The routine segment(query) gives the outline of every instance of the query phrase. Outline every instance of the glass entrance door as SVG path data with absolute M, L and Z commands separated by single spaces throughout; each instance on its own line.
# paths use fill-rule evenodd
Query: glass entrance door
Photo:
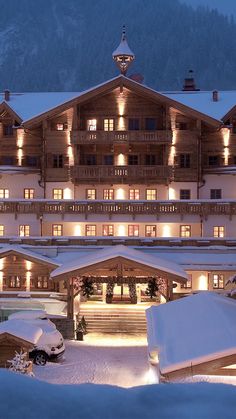
M 129 288 L 127 284 L 121 284 L 117 285 L 117 283 L 114 288 L 113 297 L 113 302 L 129 302 L 130 300 L 129 292 Z

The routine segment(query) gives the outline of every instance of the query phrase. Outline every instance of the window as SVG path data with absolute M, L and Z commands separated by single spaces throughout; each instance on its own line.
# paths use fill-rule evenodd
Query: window
M 114 119 L 104 119 L 104 131 L 113 131 L 114 129 Z
M 214 155 L 212 156 L 208 156 L 208 165 L 211 166 L 218 166 L 219 164 L 219 156 Z
M 112 225 L 103 225 L 103 236 L 113 236 L 114 234 L 114 226 Z
M 87 189 L 86 192 L 86 199 L 88 200 L 92 200 L 96 199 L 96 189 Z
M 145 164 L 148 165 L 155 165 L 156 163 L 156 155 L 146 155 L 145 158 Z
M 5 199 L 9 198 L 9 189 L 0 189 L 0 197 L 1 199 Z
M 155 118 L 146 118 L 145 123 L 145 129 L 150 131 L 155 130 L 157 130 L 157 119 Z
M 191 226 L 189 225 L 181 225 L 180 228 L 180 237 L 191 237 Z
M 131 130 L 139 130 L 139 119 L 137 118 L 129 118 L 128 123 L 128 129 Z
M 190 154 L 180 154 L 180 168 L 190 168 Z
M 148 237 L 156 237 L 157 229 L 155 225 L 146 225 L 145 228 L 145 236 Z
M 129 192 L 129 199 L 132 200 L 139 200 L 140 198 L 140 190 L 138 189 L 130 189 Z
M 112 155 L 104 155 L 104 165 L 113 165 L 114 163 L 114 156 Z
M 64 199 L 63 198 L 63 189 L 53 189 L 53 199 L 58 200 Z
M 46 289 L 48 288 L 48 277 L 46 276 L 39 276 L 38 275 L 36 284 L 37 288 L 41 288 Z
M 35 193 L 35 189 L 27 188 L 25 189 L 24 190 L 24 199 L 34 199 Z
M 59 155 L 53 155 L 53 168 L 63 168 L 63 155 L 61 154 L 57 154 Z
M 19 276 L 10 276 L 9 285 L 10 288 L 21 288 L 21 277 Z
M 187 289 L 191 289 L 192 287 L 192 274 L 188 274 L 188 278 L 186 282 L 187 283 L 182 283 L 181 286 L 181 288 Z
M 181 130 L 187 130 L 188 128 L 188 126 L 186 122 L 176 122 L 176 129 Z
M 156 200 L 157 198 L 157 190 L 155 189 L 147 189 L 146 192 L 146 200 Z
M 91 119 L 87 121 L 87 130 L 90 131 L 96 131 L 97 129 L 97 120 L 95 119 Z
M 4 225 L 0 225 L 0 236 L 4 236 L 5 229 Z
M 129 155 L 128 158 L 128 165 L 138 165 L 138 159 L 139 161 L 138 156 L 139 155 Z
M 106 200 L 114 200 L 114 189 L 104 189 L 103 192 L 103 199 Z
M 62 224 L 54 224 L 52 227 L 52 235 L 55 236 L 62 236 L 63 228 Z
M 86 225 L 85 232 L 86 232 L 86 236 L 96 236 L 96 225 Z
M 26 166 L 33 167 L 37 167 L 38 165 L 38 158 L 34 156 L 26 156 Z
M 139 235 L 139 225 L 128 225 L 128 236 L 131 237 L 138 237 Z
M 66 123 L 56 123 L 55 128 L 57 131 L 63 131 L 67 129 L 68 129 L 68 124 Z
M 224 287 L 224 275 L 222 274 L 213 274 L 213 288 L 216 289 L 223 289 Z
M 220 189 L 211 189 L 210 192 L 210 199 L 221 199 L 222 197 L 222 190 Z
M 11 125 L 3 125 L 3 135 L 6 136 L 13 136 L 13 126 Z
M 180 192 L 180 199 L 182 200 L 186 200 L 184 199 L 188 200 L 191 199 L 191 190 L 187 189 L 181 189 Z
M 94 154 L 87 154 L 89 155 L 85 155 L 85 165 L 89 165 L 88 166 L 92 165 L 96 165 L 97 163 L 96 164 L 97 160 L 97 156 Z
M 25 237 L 30 235 L 30 226 L 28 225 L 20 225 L 19 228 L 19 236 L 24 237 L 25 235 Z
M 223 238 L 225 235 L 225 227 L 223 226 L 214 226 L 213 229 L 213 236 L 216 238 Z

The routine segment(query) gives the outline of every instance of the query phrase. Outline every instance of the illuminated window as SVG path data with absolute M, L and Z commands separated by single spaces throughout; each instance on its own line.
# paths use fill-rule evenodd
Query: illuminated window
M 95 119 L 91 119 L 87 121 L 87 130 L 90 131 L 96 131 L 97 129 L 97 120 Z
M 86 189 L 86 199 L 89 200 L 95 200 L 96 198 L 96 189 Z
M 62 131 L 67 129 L 68 127 L 67 123 L 56 123 L 55 127 L 57 131 Z
M 191 226 L 189 225 L 181 225 L 180 228 L 180 237 L 191 237 Z
M 192 288 L 192 274 L 188 274 L 188 278 L 186 282 L 187 283 L 182 284 L 184 283 L 181 284 L 181 288 L 190 289 Z
M 103 199 L 106 200 L 114 200 L 114 189 L 104 189 L 103 192 Z
M 210 192 L 210 199 L 221 199 L 222 197 L 222 190 L 220 189 L 211 189 Z
M 191 199 L 191 190 L 187 189 L 181 189 L 180 192 L 180 199 L 183 200 L 187 200 Z
M 114 234 L 114 226 L 112 225 L 103 225 L 103 236 L 113 236 Z
M 113 131 L 114 129 L 114 119 L 104 119 L 104 131 Z
M 10 276 L 9 281 L 9 287 L 12 288 L 21 288 L 21 277 L 19 276 Z
M 128 225 L 128 236 L 131 237 L 138 237 L 139 235 L 139 225 Z
M 86 236 L 96 236 L 96 225 L 86 225 L 85 230 Z
M 53 199 L 58 200 L 64 199 L 63 198 L 63 189 L 53 189 Z
M 213 274 L 213 288 L 216 289 L 223 289 L 224 287 L 224 275 L 222 274 Z
M 213 229 L 213 236 L 216 238 L 223 238 L 225 235 L 225 227 L 223 226 L 214 226 Z
M 5 199 L 9 198 L 9 189 L 0 189 L 0 198 Z
M 26 188 L 25 190 L 24 188 L 24 199 L 34 199 L 35 191 L 36 190 L 29 188 L 31 189 Z
M 156 237 L 157 229 L 155 225 L 146 225 L 145 228 L 145 236 L 148 237 Z
M 139 200 L 140 198 L 140 190 L 138 189 L 130 189 L 129 192 L 129 199 L 132 200 Z
M 30 226 L 28 225 L 20 225 L 19 228 L 19 236 L 23 237 L 25 236 L 29 236 L 30 234 Z
M 4 225 L 0 225 L 0 236 L 4 236 L 5 229 Z
M 62 224 L 54 224 L 52 227 L 52 235 L 55 236 L 62 236 L 63 228 Z
M 157 198 L 157 190 L 155 189 L 147 189 L 146 192 L 146 200 L 156 200 Z
M 46 276 L 39 276 L 38 275 L 36 284 L 37 288 L 41 288 L 44 289 L 48 288 L 48 277 Z

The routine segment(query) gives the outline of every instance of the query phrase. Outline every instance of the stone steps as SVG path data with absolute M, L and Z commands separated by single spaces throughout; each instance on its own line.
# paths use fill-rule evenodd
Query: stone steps
M 127 308 L 105 307 L 93 307 L 95 308 L 88 307 L 87 308 L 85 304 L 81 306 L 80 313 L 80 319 L 83 315 L 88 325 L 87 328 L 88 332 L 117 333 L 146 333 L 146 325 L 145 308 L 136 308 L 137 306 Z

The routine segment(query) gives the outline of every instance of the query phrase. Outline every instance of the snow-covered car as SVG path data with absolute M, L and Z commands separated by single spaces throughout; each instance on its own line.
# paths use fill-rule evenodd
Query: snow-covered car
M 22 311 L 14 313 L 9 316 L 9 320 L 19 321 L 23 321 L 29 324 L 33 325 L 42 329 L 42 333 L 37 342 L 33 350 L 29 353 L 30 357 L 36 365 L 45 365 L 48 360 L 55 360 L 61 358 L 65 350 L 64 340 L 60 332 L 56 328 L 55 324 L 50 321 L 47 317 L 47 315 L 44 311 L 40 310 L 34 310 L 30 311 Z

